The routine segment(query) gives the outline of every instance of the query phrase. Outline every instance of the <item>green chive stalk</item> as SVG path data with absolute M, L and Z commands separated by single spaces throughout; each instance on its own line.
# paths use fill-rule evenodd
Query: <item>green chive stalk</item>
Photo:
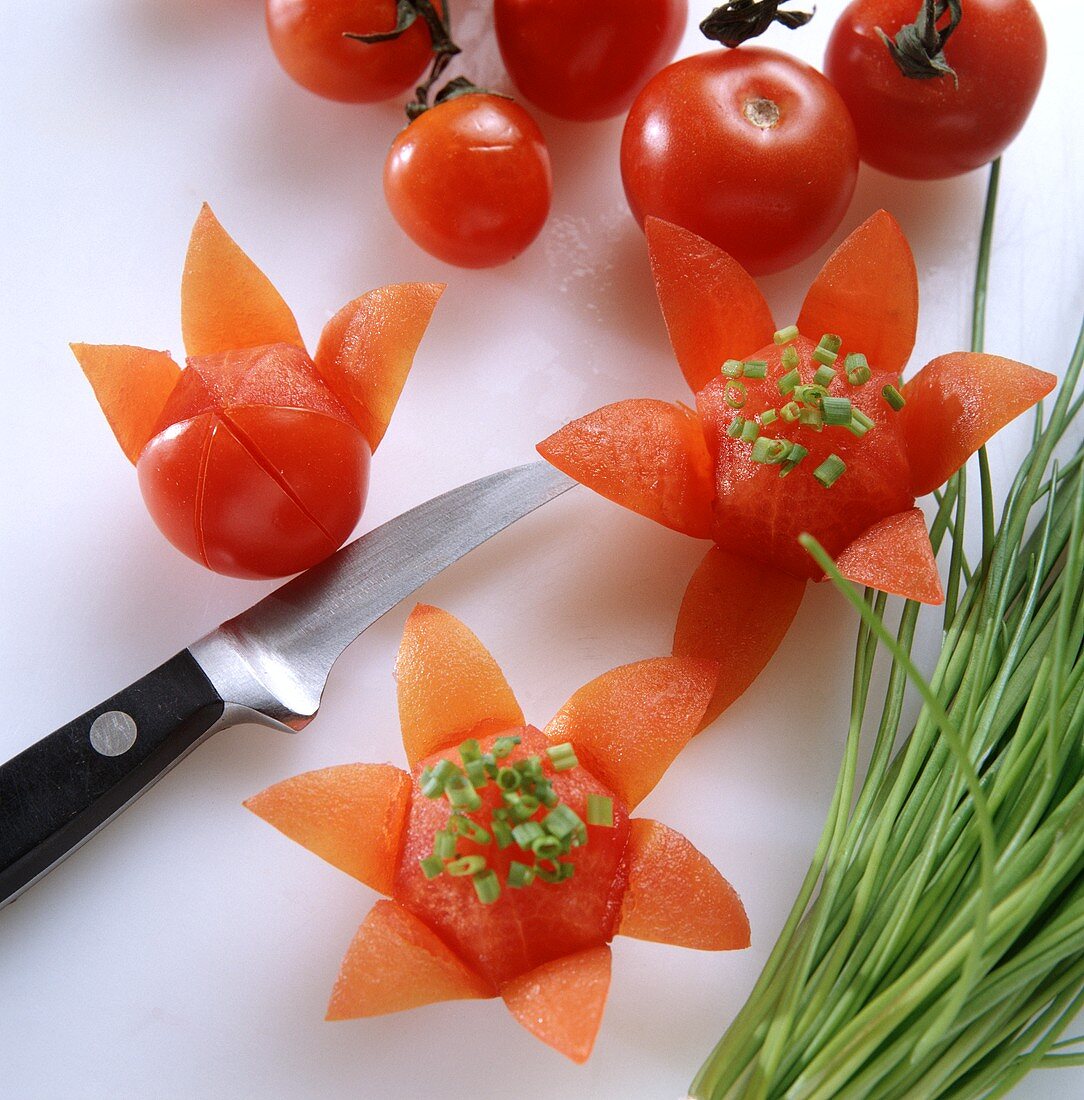
M 860 616 L 849 726 L 842 767 L 820 843 L 789 918 L 748 1001 L 699 1072 L 689 1091 L 695 1100 L 906 1100 L 1003 1096 L 1033 1068 L 1084 1064 L 1084 1041 L 1060 1038 L 1084 1003 L 1084 450 L 1078 420 L 1084 398 L 1076 395 L 1084 358 L 1084 326 L 1048 418 L 1039 407 L 1032 448 L 1017 473 L 997 524 L 985 455 L 980 455 L 982 555 L 970 566 L 964 553 L 966 483 L 962 473 L 945 486 L 930 533 L 935 545 L 951 540 L 942 650 L 928 680 L 911 660 L 919 605 L 905 603 L 894 631 L 885 620 L 886 596 L 846 583 L 816 540 L 805 538 L 806 547 Z M 986 284 L 998 175 L 993 165 L 976 276 L 973 349 L 982 350 Z M 907 737 L 900 738 L 905 695 L 910 683 L 921 696 L 921 711 Z M 873 669 L 880 660 L 890 666 L 878 717 L 873 716 Z M 859 744 L 865 728 L 874 739 L 869 768 L 858 783 Z

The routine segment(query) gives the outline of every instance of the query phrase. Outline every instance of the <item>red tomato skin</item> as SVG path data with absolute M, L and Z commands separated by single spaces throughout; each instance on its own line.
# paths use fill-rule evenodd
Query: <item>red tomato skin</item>
M 218 573 L 247 578 L 279 577 L 300 571 L 327 557 L 349 536 L 360 517 L 366 497 L 371 453 L 366 439 L 332 392 L 319 379 L 307 354 L 293 345 L 279 344 L 190 359 L 166 405 L 154 435 L 138 457 L 137 474 L 148 511 L 167 539 L 187 556 Z
M 967 0 L 962 20 L 945 47 L 945 58 L 958 74 L 958 89 L 950 76 L 925 80 L 907 78 L 900 72 L 875 28 L 880 27 L 893 39 L 900 27 L 915 20 L 916 0 L 856 0 L 842 12 L 829 38 L 824 69 L 850 109 L 857 129 L 861 159 L 873 167 L 896 176 L 915 179 L 938 179 L 959 175 L 989 163 L 1003 151 L 1021 129 L 1038 95 L 1046 60 L 1045 38 L 1038 14 L 1029 0 Z
M 416 83 L 431 59 L 431 38 L 422 18 L 396 39 L 371 45 L 342 37 L 345 32 L 368 34 L 391 30 L 396 24 L 396 0 L 267 0 L 265 14 L 270 43 L 283 69 L 301 86 L 325 98 L 345 102 L 378 102 L 398 95 Z
M 520 93 L 535 106 L 563 120 L 586 121 L 613 117 L 626 111 L 645 82 L 672 59 L 684 33 L 688 17 L 688 0 L 590 0 L 495 0 L 494 19 L 499 48 L 507 70 Z
M 402 229 L 424 250 L 447 263 L 471 269 L 500 265 L 516 257 L 535 239 L 547 218 L 552 197 L 552 176 L 548 151 L 541 131 L 526 110 L 511 100 L 487 94 L 467 94 L 446 101 L 424 112 L 395 138 L 384 167 L 384 191 L 390 210 Z
M 820 73 L 784 53 L 745 45 L 737 50 L 707 52 L 675 62 L 654 76 L 632 105 L 621 139 L 621 172 L 630 208 L 640 225 L 651 214 L 693 231 L 727 251 L 753 275 L 779 271 L 807 257 L 828 239 L 844 216 L 857 182 L 857 142 L 852 121 L 838 93 Z M 759 99 L 778 105 L 778 118 L 769 125 L 756 125 L 747 115 Z
M 626 850 L 630 824 L 625 806 L 614 797 L 614 828 L 588 826 L 588 845 L 575 848 L 564 858 L 577 866 L 576 875 L 563 883 L 536 882 L 524 890 L 504 886 L 496 904 L 480 905 L 470 879 L 444 876 L 427 881 L 418 862 L 432 852 L 434 833 L 445 826 L 452 810 L 446 800 L 421 796 L 416 782 L 421 770 L 444 758 L 460 763 L 456 749 L 449 747 L 419 762 L 414 769 L 414 785 L 393 896 L 428 924 L 462 958 L 496 987 L 555 958 L 609 942 L 613 937 L 627 883 Z M 613 796 L 610 791 L 582 766 L 569 771 L 547 774 L 560 798 L 585 821 L 587 793 Z M 461 839 L 461 852 L 484 854 L 503 884 L 511 860 L 534 861 L 513 845 L 502 851 L 492 844 L 482 848 Z M 544 754 L 549 743 L 538 730 L 530 726 L 503 732 L 520 734 L 524 740 L 509 760 Z M 494 784 L 482 789 L 483 809 L 469 816 L 487 828 L 491 810 L 501 803 Z M 479 739 L 482 751 L 488 751 L 499 734 Z

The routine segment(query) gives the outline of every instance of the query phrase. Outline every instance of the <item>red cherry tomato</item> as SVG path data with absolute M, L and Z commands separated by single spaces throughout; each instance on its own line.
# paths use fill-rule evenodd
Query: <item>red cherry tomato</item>
M 1029 0 L 967 0 L 960 23 L 946 43 L 943 57 L 957 71 L 958 87 L 949 76 L 920 79 L 904 77 L 877 32 L 878 26 L 893 39 L 901 26 L 914 22 L 919 0 L 857 0 L 845 9 L 832 31 L 825 58 L 825 72 L 838 89 L 854 118 L 862 160 L 881 170 L 906 178 L 931 179 L 955 176 L 989 163 L 1007 147 L 1024 123 L 1038 94 L 1046 59 L 1045 38 L 1037 12 Z
M 190 359 L 161 417 L 159 429 L 142 450 L 136 465 L 140 486 L 151 517 L 177 549 L 212 570 L 238 577 L 278 577 L 303 570 L 328 556 L 344 542 L 360 518 L 367 491 L 370 451 L 366 440 L 339 401 L 319 379 L 306 353 L 293 345 L 279 344 Z
M 494 11 L 495 28 L 502 58 L 518 90 L 534 105 L 557 117 L 578 121 L 608 118 L 625 112 L 648 78 L 671 60 L 681 40 L 688 17 L 688 0 L 540 0 L 496 0 Z
M 373 34 L 388 31 L 396 26 L 397 0 L 266 0 L 266 21 L 272 47 L 282 67 L 299 84 L 320 96 L 346 102 L 375 102 L 391 98 L 414 85 L 431 59 L 431 41 L 429 31 L 421 17 L 397 39 L 369 44 L 346 38 L 343 33 Z
M 384 190 L 390 210 L 404 231 L 425 251 L 449 263 L 471 268 L 494 266 L 515 258 L 534 240 L 548 216 L 552 194 L 552 179 L 548 151 L 539 128 L 527 112 L 512 100 L 488 94 L 466 94 L 444 101 L 421 114 L 394 140 L 384 167 Z
M 825 242 L 841 222 L 855 187 L 858 162 L 855 130 L 841 97 L 823 76 L 807 65 L 787 55 L 767 49 L 745 46 L 732 51 L 714 51 L 683 59 L 662 70 L 643 88 L 628 116 L 622 138 L 621 171 L 629 204 L 640 225 L 649 214 L 687 228 L 724 249 L 755 275 L 781 270 L 803 259 Z

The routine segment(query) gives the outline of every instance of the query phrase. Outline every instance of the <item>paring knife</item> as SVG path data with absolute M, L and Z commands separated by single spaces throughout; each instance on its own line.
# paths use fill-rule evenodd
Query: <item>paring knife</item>
M 332 664 L 356 637 L 401 600 L 473 548 L 575 484 L 545 462 L 535 462 L 484 477 L 432 499 L 364 535 L 227 622 L 133 684 L 0 766 L 0 907 L 7 904 L 88 839 L 212 732 L 250 721 L 287 732 L 301 730 L 315 716 Z

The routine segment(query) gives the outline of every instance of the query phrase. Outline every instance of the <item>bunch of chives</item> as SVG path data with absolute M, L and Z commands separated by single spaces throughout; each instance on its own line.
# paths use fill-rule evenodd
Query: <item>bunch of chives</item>
M 999 526 L 995 522 L 988 463 L 981 451 L 982 558 L 969 568 L 963 546 L 967 486 L 961 472 L 941 495 L 931 537 L 952 542 L 941 658 L 927 681 L 910 660 L 919 606 L 907 603 L 894 635 L 884 623 L 885 595 L 850 587 L 813 539 L 806 546 L 861 615 L 845 756 L 825 829 L 790 917 L 751 996 L 690 1087 L 696 1100 L 901 1100 L 1003 1096 L 1032 1068 L 1084 1063 L 1078 1040 L 1058 1041 L 1084 1003 L 1084 449 L 1078 423 L 1084 396 L 1075 396 L 1084 357 L 1084 327 L 1047 423 L 1038 412 L 1032 450 L 1017 472 Z M 867 773 L 856 794 L 858 749 L 879 650 L 892 662 Z M 992 167 L 976 284 L 973 350 L 982 348 L 986 277 L 999 173 Z M 923 704 L 914 728 L 895 752 L 908 680 L 918 688 Z M 1073 430 L 1078 445 L 1058 464 L 1054 452 Z

